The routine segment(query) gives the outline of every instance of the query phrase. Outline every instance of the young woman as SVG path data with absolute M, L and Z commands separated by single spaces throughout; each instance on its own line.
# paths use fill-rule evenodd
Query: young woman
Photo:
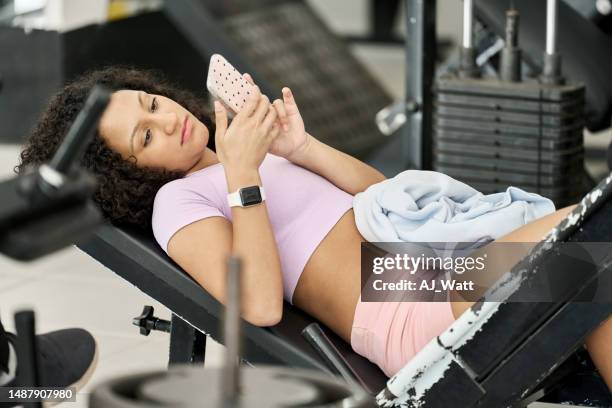
M 360 244 L 365 241 L 356 228 L 352 205 L 353 195 L 386 178 L 380 172 L 364 163 L 321 142 L 307 133 L 294 98 L 289 88 L 282 89 L 282 98 L 272 102 L 258 92 L 253 94 L 242 111 L 229 123 L 227 113 L 219 104 L 215 104 L 216 127 L 206 112 L 204 103 L 191 94 L 172 87 L 146 72 L 114 68 L 90 73 L 64 88 L 50 103 L 22 152 L 18 170 L 49 160 L 95 82 L 100 83 L 115 91 L 98 127 L 98 133 L 86 152 L 82 163 L 98 177 L 99 187 L 94 198 L 108 219 L 116 223 L 128 222 L 153 229 L 156 239 L 168 255 L 219 301 L 224 302 L 225 260 L 231 251 L 243 258 L 243 317 L 252 324 L 263 326 L 274 325 L 281 319 L 283 297 L 321 321 L 389 375 L 394 374 L 430 340 L 447 328 L 472 303 L 466 302 L 390 302 L 368 303 L 360 302 Z M 586 343 L 593 360 L 612 388 L 612 318 L 588 336 Z M 500 241 L 537 242 L 572 209 L 566 208 L 529 224 L 503 237 Z M 261 204 L 248 207 L 228 206 L 227 194 L 249 186 L 264 186 L 266 197 Z

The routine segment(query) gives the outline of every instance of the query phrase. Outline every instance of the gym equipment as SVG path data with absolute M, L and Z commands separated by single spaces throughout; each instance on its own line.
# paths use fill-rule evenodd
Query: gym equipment
M 519 287 L 508 294 L 504 302 L 478 302 L 434 341 L 430 342 L 407 366 L 388 382 L 387 387 L 377 397 L 379 405 L 441 407 L 458 405 L 457 400 L 464 407 L 524 406 L 547 393 L 550 384 L 542 381 L 548 376 L 579 347 L 586 335 L 612 314 L 612 303 L 609 298 L 612 281 L 612 253 L 611 248 L 612 226 L 609 222 L 612 211 L 612 173 L 607 178 L 585 197 L 573 212 L 563 221 L 519 263 L 512 268 L 512 275 L 520 281 Z M 543 271 L 543 265 L 553 244 L 560 242 L 586 242 L 607 244 L 591 253 L 594 271 L 584 271 L 572 291 L 548 303 L 530 302 L 513 302 L 517 297 L 533 288 Z M 589 401 L 600 407 L 612 407 L 612 392 L 601 392 L 602 400 L 594 401 L 591 396 L 580 402 L 590 406 Z M 592 290 L 599 284 L 608 298 L 598 298 Z M 499 281 L 493 290 L 502 290 L 508 282 Z
M 38 367 L 39 367 L 35 331 L 35 316 L 32 310 L 16 312 L 14 316 L 15 326 L 19 341 L 16 345 L 16 352 L 19 363 L 19 368 L 16 381 L 17 386 L 26 386 L 35 387 L 39 385 L 40 381 Z M 29 408 L 42 408 L 42 401 L 36 401 L 25 405 Z M 13 403 L 4 403 L 0 402 L 0 406 L 13 406 Z M 19 403 L 15 401 L 15 406 Z
M 95 128 L 110 99 L 110 92 L 100 87 L 95 87 L 91 92 L 82 110 L 78 115 L 62 143 L 49 163 L 42 165 L 30 173 L 0 183 L 0 194 L 3 198 L 0 214 L 0 252 L 19 260 L 31 260 L 60 249 L 90 234 L 102 221 L 100 212 L 90 199 L 96 186 L 95 179 L 87 172 L 75 165 L 80 159 L 84 150 L 93 136 Z
M 82 250 L 145 293 L 158 300 L 172 311 L 169 363 L 203 362 L 205 357 L 205 337 L 210 336 L 218 341 L 223 338 L 219 325 L 223 315 L 223 306 L 219 303 L 167 256 L 151 235 L 135 228 L 106 225 L 99 228 L 92 239 L 81 241 L 77 246 Z M 269 328 L 260 328 L 245 322 L 243 328 L 244 337 L 242 358 L 252 364 L 280 365 L 301 368 L 309 368 L 329 373 L 333 372 L 300 333 L 307 326 L 315 321 L 297 308 L 285 303 L 281 323 Z M 352 351 L 351 347 L 332 332 L 324 328 L 326 333 L 362 381 L 361 385 L 371 394 L 383 388 L 387 378 L 376 366 Z
M 371 397 L 358 389 L 349 387 L 340 380 L 304 369 L 272 367 L 240 369 L 244 384 L 242 398 L 234 404 L 224 405 L 220 394 L 222 369 L 205 369 L 181 366 L 164 372 L 146 373 L 113 379 L 102 384 L 93 391 L 90 400 L 90 408 L 131 408 L 142 407 L 144 403 L 152 404 L 145 406 L 168 407 L 311 407 L 341 407 L 368 408 L 377 406 Z
M 376 114 L 375 120 L 380 132 L 386 136 L 397 135 L 379 150 L 367 158 L 368 163 L 379 169 L 385 174 L 390 177 L 406 169 L 431 169 L 432 151 L 431 141 L 432 117 L 432 97 L 431 88 L 433 83 L 435 62 L 437 54 L 436 27 L 436 1 L 405 0 L 406 39 L 405 44 L 406 86 L 405 95 L 403 99 L 385 107 Z
M 434 169 L 466 182 L 484 193 L 504 191 L 509 184 L 550 197 L 558 207 L 575 203 L 583 193 L 584 162 L 583 133 L 584 86 L 580 84 L 566 84 L 561 74 L 561 59 L 556 47 L 556 1 L 549 1 L 549 12 L 547 16 L 547 40 L 544 69 L 540 80 L 521 80 L 521 50 L 518 45 L 519 29 L 519 14 L 516 9 L 507 12 L 505 45 L 500 60 L 500 79 L 478 78 L 471 40 L 471 8 L 464 9 L 464 40 L 461 63 L 458 75 L 445 75 L 438 78 L 435 89 L 434 140 Z
M 170 363 L 189 362 L 203 363 L 205 351 L 204 333 L 216 339 L 222 338 L 219 328 L 223 307 L 167 257 L 151 235 L 135 229 L 106 225 L 98 230 L 93 239 L 79 243 L 79 248 L 150 296 L 167 306 L 173 313 L 170 334 Z M 564 323 L 554 319 L 541 320 L 538 313 L 515 312 L 515 306 L 505 308 L 503 313 L 496 314 L 497 329 L 486 330 L 462 350 L 462 355 L 475 361 L 474 368 L 485 365 L 480 372 L 485 377 L 505 356 L 523 360 L 519 366 L 513 366 L 521 373 L 515 377 L 530 378 L 529 385 L 537 385 L 547 378 L 548 383 L 539 390 L 531 389 L 519 399 L 542 397 L 577 374 L 576 357 L 572 355 L 579 342 L 606 312 L 610 313 L 610 303 L 593 305 L 569 306 L 568 313 L 574 320 Z M 333 374 L 350 373 L 342 376 L 348 381 L 355 381 L 370 394 L 374 394 L 385 387 L 387 378 L 376 366 L 352 351 L 351 347 L 322 325 L 321 329 L 329 341 L 314 330 L 309 334 L 317 343 L 317 350 L 300 334 L 315 320 L 285 302 L 282 321 L 274 327 L 262 328 L 244 323 L 244 346 L 241 357 L 253 365 L 270 364 L 313 369 Z M 585 200 L 595 199 L 589 210 L 575 227 L 570 238 L 577 241 L 610 241 L 610 223 L 603 220 L 610 215 L 612 174 L 607 180 L 608 184 L 592 192 Z M 540 326 L 549 350 L 556 350 L 540 363 L 540 355 L 527 348 L 525 353 L 510 346 L 523 344 L 527 347 L 524 336 L 537 332 Z M 466 378 L 464 373 L 457 377 L 457 383 L 445 376 L 448 389 L 437 388 L 427 394 L 429 398 L 452 391 L 457 399 L 450 405 L 459 406 L 469 398 L 470 393 L 461 395 Z M 517 384 L 511 383 L 507 386 L 496 382 L 486 383 L 493 395 L 514 399 Z M 577 404 L 585 400 L 579 395 L 566 395 L 563 400 L 555 400 L 553 395 L 547 400 L 556 402 L 567 401 Z M 515 337 L 497 332 L 507 326 L 509 330 L 517 326 Z M 557 333 L 549 336 L 545 333 L 557 321 Z M 508 344 L 501 342 L 499 348 L 491 346 L 501 338 L 508 337 Z M 447 400 L 445 405 L 425 405 L 432 407 L 450 407 Z
M 592 22 L 582 16 L 564 0 L 559 2 L 557 7 L 558 27 L 572 28 L 559 30 L 556 36 L 555 48 L 559 54 L 563 56 L 563 71 L 570 82 L 584 84 L 587 91 L 585 97 L 585 126 L 593 132 L 609 128 L 612 115 L 612 83 L 609 78 L 612 67 L 612 37 L 603 32 Z M 521 28 L 517 38 L 521 47 L 523 60 L 536 74 L 543 71 L 542 51 L 547 49 L 546 31 L 543 26 L 547 15 L 547 6 L 545 1 L 513 0 L 512 4 L 521 14 Z M 509 0 L 474 0 L 475 18 L 503 39 L 505 31 L 504 11 L 508 8 Z M 593 3 L 590 1 L 577 0 L 583 3 Z
M 406 12 L 406 43 L 406 92 L 405 97 L 406 105 L 407 123 L 402 131 L 403 138 L 401 148 L 404 168 L 432 169 L 432 111 L 433 97 L 431 90 L 433 85 L 435 60 L 437 52 L 436 31 L 436 1 L 422 1 L 406 0 L 405 6 Z
M 569 0 L 560 2 L 558 9 L 559 27 L 572 27 L 572 30 L 561 30 L 558 35 L 557 50 L 564 56 L 563 67 L 567 77 L 576 82 L 584 84 L 587 90 L 585 98 L 585 125 L 591 132 L 609 128 L 612 112 L 612 84 L 609 80 L 609 74 L 612 70 L 612 37 L 592 23 L 597 21 L 587 15 L 593 15 L 592 10 L 585 13 L 580 9 L 596 6 L 594 1 Z M 436 1 L 405 0 L 408 40 L 406 44 L 406 102 L 402 112 L 410 123 L 401 130 L 401 144 L 394 149 L 401 150 L 400 159 L 404 168 L 433 169 L 431 148 L 432 142 L 431 122 L 434 108 L 432 101 L 426 95 L 431 93 L 434 75 L 431 61 L 435 60 L 435 20 L 426 16 L 435 15 Z M 498 37 L 504 38 L 506 28 L 505 11 L 511 3 L 521 14 L 521 29 L 518 36 L 524 64 L 532 74 L 542 71 L 542 52 L 545 48 L 545 31 L 542 23 L 545 19 L 546 2 L 542 1 L 518 0 L 473 0 L 475 19 L 479 27 L 484 26 L 484 30 L 479 30 L 480 37 L 479 46 L 479 64 L 497 54 L 501 47 Z M 484 67 L 489 75 L 498 73 L 500 69 L 488 63 Z M 571 3 L 582 15 L 566 3 Z M 610 22 L 610 14 L 604 20 Z M 424 91 L 424 98 L 418 97 Z M 494 189 L 500 186 L 488 186 Z M 480 45 L 486 45 L 485 50 Z
M 92 89 L 85 103 L 55 154 L 48 164 L 44 164 L 28 173 L 0 183 L 0 195 L 4 198 L 0 207 L 0 252 L 19 260 L 32 260 L 58 250 L 86 237 L 102 223 L 102 218 L 97 208 L 90 199 L 96 186 L 95 179 L 77 165 L 93 135 L 95 128 L 110 99 L 110 93 L 104 88 L 97 86 Z M 33 311 L 24 311 L 15 314 L 15 324 L 19 340 L 16 348 L 19 367 L 16 385 L 35 387 L 39 384 L 34 315 Z M 41 401 L 28 403 L 24 405 L 34 408 L 42 407 Z
M 241 264 L 240 259 L 230 256 L 227 261 L 227 305 L 224 319 L 224 336 L 226 347 L 225 365 L 219 369 L 204 369 L 185 366 L 173 367 L 168 371 L 133 375 L 111 380 L 97 387 L 92 393 L 90 401 L 90 408 L 120 408 L 137 407 L 144 403 L 160 407 L 250 407 L 254 406 L 277 407 L 323 407 L 336 406 L 360 408 L 376 407 L 375 400 L 355 384 L 347 385 L 339 380 L 324 374 L 302 369 L 292 369 L 273 367 L 250 367 L 245 369 L 240 367 L 241 326 L 240 311 L 240 282 Z

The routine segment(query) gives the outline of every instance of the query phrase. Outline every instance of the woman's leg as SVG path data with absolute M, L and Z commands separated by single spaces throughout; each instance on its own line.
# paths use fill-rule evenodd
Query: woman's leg
M 610 389 L 612 390 L 612 319 L 611 317 L 588 336 L 585 343 L 591 358 Z M 495 241 L 496 242 L 538 242 L 542 240 L 550 230 L 566 217 L 568 213 L 574 209 L 574 205 L 559 210 L 552 214 L 541 218 L 518 229 Z M 456 319 L 475 302 L 452 302 L 451 308 Z
M 585 342 L 588 351 L 594 363 L 611 391 L 612 391 L 612 317 L 610 317 L 588 336 Z
M 528 243 L 541 241 L 546 235 L 549 232 L 575 208 L 575 206 L 566 207 L 532 222 L 496 240 L 495 243 L 506 242 Z M 452 302 L 453 315 L 457 318 L 464 312 L 472 306 L 474 302 Z

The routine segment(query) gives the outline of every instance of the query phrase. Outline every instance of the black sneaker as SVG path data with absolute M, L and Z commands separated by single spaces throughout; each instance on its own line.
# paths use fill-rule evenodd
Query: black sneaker
M 77 391 L 83 387 L 91 377 L 97 363 L 98 354 L 95 340 L 91 334 L 85 330 L 78 328 L 71 328 L 51 332 L 36 336 L 39 368 L 39 376 L 40 386 L 55 387 L 75 387 Z M 18 337 L 11 333 L 5 333 L 9 341 L 14 348 Z M 15 380 L 5 386 L 14 386 Z M 19 372 L 19 361 L 17 361 L 17 372 Z

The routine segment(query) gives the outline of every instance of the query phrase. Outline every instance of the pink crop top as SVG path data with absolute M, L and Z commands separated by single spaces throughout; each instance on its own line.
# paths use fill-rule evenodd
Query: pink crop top
M 268 153 L 259 169 L 260 175 L 265 192 L 267 209 L 277 245 L 283 276 L 284 298 L 291 303 L 296 285 L 306 263 L 318 245 L 346 211 L 352 208 L 353 196 L 338 188 L 326 179 L 283 158 Z M 219 163 L 190 174 L 183 178 L 171 181 L 162 187 L 155 197 L 152 221 L 153 232 L 158 243 L 167 252 L 168 241 L 181 228 L 191 223 L 209 217 L 220 216 L 232 221 L 231 210 L 227 201 L 227 186 L 223 166 Z

